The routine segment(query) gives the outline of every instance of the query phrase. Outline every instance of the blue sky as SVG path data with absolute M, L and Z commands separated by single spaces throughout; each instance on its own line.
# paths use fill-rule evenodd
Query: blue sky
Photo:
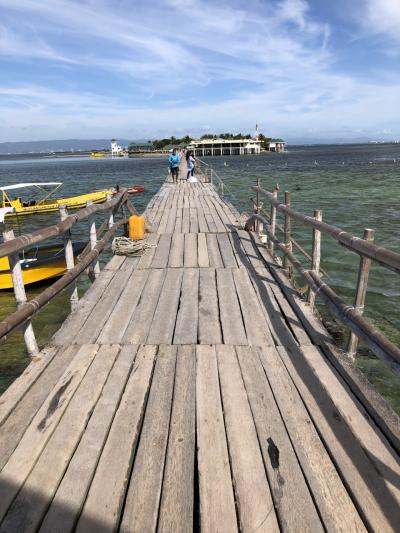
M 133 0 L 0 0 L 0 141 L 82 138 L 150 138 L 188 133 L 195 136 L 208 132 L 234 131 L 252 132 L 257 121 L 263 133 L 291 140 L 348 140 L 364 137 L 390 140 L 400 138 L 400 0 L 235 0 L 154 0 L 145 2 Z

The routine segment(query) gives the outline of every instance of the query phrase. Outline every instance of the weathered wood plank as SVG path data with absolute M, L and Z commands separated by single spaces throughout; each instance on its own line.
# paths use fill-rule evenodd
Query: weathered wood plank
M 299 531 L 322 532 L 323 527 L 297 458 L 267 379 L 257 353 L 251 347 L 237 347 L 236 350 L 255 424 L 275 507 L 281 528 L 285 531 L 295 533 Z
M 196 395 L 198 463 L 201 531 L 205 533 L 213 533 L 219 531 L 234 532 L 238 531 L 229 459 L 221 400 L 215 346 L 196 346 Z
M 182 233 L 189 233 L 190 229 L 190 216 L 189 209 L 188 207 L 184 207 L 182 211 L 182 222 L 181 229 Z M 185 201 L 187 197 L 185 195 L 184 199 Z
M 154 364 L 156 352 L 156 347 L 145 346 L 139 349 L 127 385 L 115 416 L 105 444 L 81 515 L 76 528 L 79 533 L 91 533 L 95 531 L 114 531 L 118 525 L 128 483 L 137 446 Z M 93 528 L 93 521 L 98 528 Z
M 255 427 L 234 347 L 223 345 L 217 347 L 217 357 L 227 438 L 240 525 L 243 531 L 253 531 L 278 532 L 279 528 L 275 512 L 268 481 L 264 468 L 262 457 Z
M 231 270 L 216 269 L 217 283 L 217 290 L 224 344 L 243 345 L 247 345 L 248 343 L 242 317 L 241 311 Z
M 198 254 L 197 247 L 197 234 L 193 233 L 185 233 L 184 254 L 184 264 L 185 268 L 194 268 L 198 267 L 198 263 L 197 254 Z
M 224 266 L 222 257 L 220 252 L 216 235 L 217 234 L 207 233 L 206 235 L 208 251 L 210 266 L 216 268 L 221 268 Z
M 197 344 L 198 324 L 198 314 L 199 276 L 199 269 L 185 269 L 183 275 L 180 300 L 177 316 L 173 340 L 173 344 Z
M 2 520 L 17 493 L 26 479 L 66 409 L 70 400 L 90 365 L 97 351 L 97 345 L 82 346 L 35 416 L 0 474 L 0 521 Z
M 181 288 L 183 273 L 183 269 L 168 269 L 166 273 L 165 280 L 149 331 L 147 339 L 147 344 L 171 344 L 175 327 L 178 306 Z
M 7 513 L 1 527 L 4 531 L 32 532 L 36 531 L 47 508 L 48 504 L 52 499 L 65 471 L 71 457 L 84 431 L 110 372 L 119 351 L 119 346 L 102 346 L 75 393 L 57 427 L 50 438 L 16 498 Z M 37 491 L 40 486 L 40 498 L 38 498 Z
M 196 210 L 193 204 L 193 208 L 192 206 L 189 211 L 190 215 L 190 233 L 198 233 L 199 229 L 199 225 L 197 213 L 197 208 Z
M 133 313 L 130 321 L 123 337 L 123 342 L 129 342 L 133 344 L 138 344 L 146 342 L 147 337 L 163 285 L 166 273 L 165 269 L 155 269 L 150 272 L 139 302 Z
M 237 268 L 237 263 L 232 248 L 228 233 L 218 233 L 217 236 L 218 243 L 223 262 L 225 268 Z
M 159 239 L 158 243 L 151 265 L 152 268 L 164 268 L 167 266 L 171 244 L 171 234 L 162 234 Z
M 137 267 L 139 269 L 145 269 L 149 268 L 153 260 L 158 245 L 159 235 L 155 233 L 153 233 L 148 236 L 147 242 L 152 245 L 156 246 L 149 249 L 148 249 L 144 255 L 140 257 Z
M 41 533 L 52 533 L 56 531 L 71 531 L 79 516 L 95 472 L 98 460 L 105 442 L 120 400 L 129 376 L 137 351 L 137 347 L 131 345 L 123 347 L 105 385 L 100 398 L 96 405 L 85 432 L 69 464 L 40 528 Z
M 120 531 L 125 532 L 139 533 L 156 530 L 168 438 L 176 361 L 176 347 L 169 346 L 160 348 L 158 354 L 141 434 L 138 450 L 134 462 L 132 476 L 127 493 Z
M 207 245 L 206 235 L 203 233 L 199 233 L 197 237 L 198 241 L 197 240 L 198 248 L 198 266 L 202 268 L 206 268 L 210 266 L 210 264 Z
M 197 213 L 198 217 L 198 224 L 199 226 L 198 231 L 201 233 L 206 233 L 208 230 L 208 226 L 205 218 L 204 211 L 202 207 L 198 201 Z
M 200 344 L 218 344 L 222 342 L 222 334 L 220 322 L 215 270 L 213 269 L 204 268 L 200 270 L 199 297 L 199 314 L 198 337 Z
M 174 233 L 172 237 L 171 246 L 168 267 L 178 268 L 183 267 L 184 247 L 185 238 L 184 234 L 180 233 Z

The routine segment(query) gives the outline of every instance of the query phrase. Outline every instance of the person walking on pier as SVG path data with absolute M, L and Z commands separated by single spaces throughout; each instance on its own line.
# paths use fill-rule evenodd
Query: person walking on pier
M 195 163 L 195 159 L 192 151 L 187 151 L 186 155 L 187 165 L 187 179 L 188 181 L 190 177 L 193 177 L 194 173 Z
M 169 156 L 168 161 L 170 170 L 172 177 L 173 183 L 177 183 L 179 174 L 179 170 L 180 162 L 181 159 L 178 153 L 176 148 L 174 148 Z

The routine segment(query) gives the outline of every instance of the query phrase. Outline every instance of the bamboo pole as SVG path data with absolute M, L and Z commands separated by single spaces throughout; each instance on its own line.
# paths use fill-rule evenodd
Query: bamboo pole
M 69 272 L 75 266 L 73 248 L 70 229 L 63 236 L 65 252 L 65 256 L 67 269 Z M 73 289 L 70 298 L 70 303 L 72 312 L 76 307 L 79 300 L 78 294 L 78 290 L 75 281 L 73 284 Z M 60 215 L 61 221 L 65 220 L 68 216 L 67 209 L 65 205 L 60 205 Z
M 8 258 L 13 285 L 14 295 L 18 311 L 27 301 L 23 278 L 22 271 L 18 254 L 10 254 Z M 26 348 L 29 356 L 31 357 L 38 353 L 39 351 L 32 324 L 30 320 L 23 326 L 23 334 Z M 14 233 L 12 229 L 5 229 L 3 232 L 3 236 L 4 242 L 10 241 L 14 239 Z
M 289 214 L 285 213 L 284 220 L 284 241 L 288 251 L 292 253 L 291 230 L 291 222 Z M 283 261 L 283 267 L 287 270 L 289 278 L 291 275 L 290 269 L 291 271 L 290 263 L 287 258 L 287 256 L 284 256 Z M 289 191 L 285 191 L 285 196 L 284 194 L 285 201 L 285 205 L 290 209 L 291 203 L 291 194 Z
M 97 236 L 95 218 L 93 214 L 89 219 L 89 227 L 90 245 L 92 251 L 96 246 L 97 242 Z M 97 278 L 100 273 L 100 267 L 98 259 L 96 259 L 93 266 L 93 270 L 94 278 Z M 93 201 L 88 201 L 87 204 L 88 206 L 92 205 Z
M 108 220 L 108 227 L 109 229 L 113 226 L 114 222 L 113 210 L 111 208 Z M 107 201 L 110 201 L 112 197 L 109 193 L 107 196 Z
M 256 198 L 255 213 L 259 215 L 261 210 L 260 200 L 260 196 L 258 191 L 260 187 L 260 179 L 258 176 L 256 179 L 257 187 Z M 263 232 L 263 223 L 257 219 L 256 224 L 256 232 L 259 237 Z
M 319 275 L 320 268 L 321 250 L 321 232 L 317 229 L 313 228 L 313 244 L 312 249 L 311 270 L 317 275 Z M 307 299 L 310 305 L 311 309 L 313 309 L 315 302 L 315 293 L 309 288 L 308 292 Z M 314 218 L 319 221 L 322 221 L 322 210 L 314 210 Z
M 271 192 L 265 190 L 260 187 L 260 195 L 267 197 L 271 204 L 275 205 L 277 209 L 282 212 L 286 212 L 294 219 L 299 221 L 304 224 L 318 229 L 323 233 L 328 234 L 335 239 L 341 244 L 347 248 L 357 253 L 375 261 L 383 266 L 396 272 L 400 272 L 400 253 L 389 250 L 348 233 L 336 226 L 331 225 L 321 221 L 316 221 L 313 217 L 305 215 L 288 208 L 284 204 L 280 204 Z M 250 187 L 254 190 L 256 187 Z
M 274 203 L 271 203 L 270 218 L 270 228 L 268 232 L 271 237 L 268 241 L 268 247 L 271 255 L 274 257 L 274 240 L 276 229 L 276 207 Z M 275 199 L 276 201 L 278 192 L 276 188 L 275 188 L 272 194 L 274 199 Z
M 305 281 L 311 288 L 315 292 L 321 297 L 328 307 L 337 318 L 354 332 L 359 338 L 363 340 L 376 355 L 390 366 L 393 371 L 400 374 L 400 349 L 380 332 L 369 322 L 358 313 L 354 308 L 345 302 L 325 283 L 321 281 L 320 277 L 313 272 L 305 269 L 297 258 L 291 253 L 286 250 L 286 246 L 275 237 L 267 226 L 266 230 L 281 251 L 288 256 L 288 258 L 294 267 L 302 276 Z M 255 218 L 258 217 L 265 223 L 265 219 L 259 215 L 252 215 L 246 223 L 245 230 L 251 228 Z
M 371 260 L 361 256 L 359 267 L 354 304 L 355 309 L 359 315 L 363 315 L 369 275 Z M 347 348 L 347 353 L 350 358 L 354 360 L 357 352 L 358 340 L 357 336 L 352 332 L 350 332 Z M 367 242 L 373 242 L 375 232 L 371 229 L 365 229 L 363 237 Z

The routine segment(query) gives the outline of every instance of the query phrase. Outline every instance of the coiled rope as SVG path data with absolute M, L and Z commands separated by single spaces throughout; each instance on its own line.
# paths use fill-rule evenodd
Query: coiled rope
M 156 247 L 156 244 L 151 244 L 146 241 L 146 239 L 138 240 L 133 240 L 122 236 L 114 238 L 112 245 L 112 250 L 115 255 L 124 255 L 132 257 L 142 256 L 148 249 Z

